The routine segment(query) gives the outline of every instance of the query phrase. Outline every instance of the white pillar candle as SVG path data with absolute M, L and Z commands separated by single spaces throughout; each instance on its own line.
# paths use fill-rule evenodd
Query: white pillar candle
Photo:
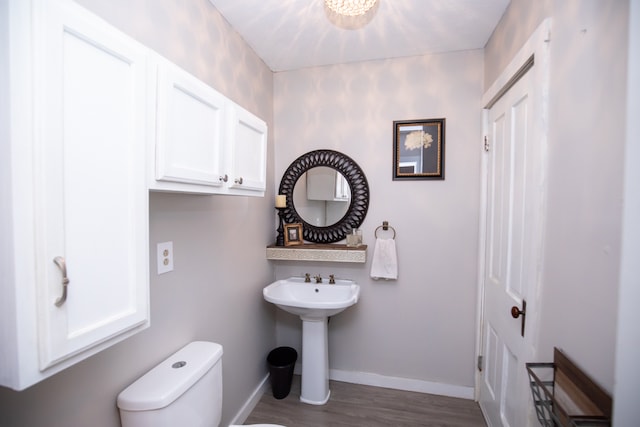
M 286 195 L 278 195 L 276 196 L 275 207 L 279 208 L 283 208 L 286 207 Z

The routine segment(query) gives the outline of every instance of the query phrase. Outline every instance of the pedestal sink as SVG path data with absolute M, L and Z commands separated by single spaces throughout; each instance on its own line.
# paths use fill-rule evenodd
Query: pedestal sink
M 303 322 L 302 339 L 303 343 L 302 356 L 302 383 L 300 400 L 305 403 L 317 405 L 323 405 L 329 400 L 330 392 L 329 388 L 328 345 L 328 317 L 337 314 L 358 302 L 360 287 L 352 280 L 336 279 L 334 284 L 329 284 L 327 279 L 323 279 L 321 283 L 316 283 L 315 279 L 306 283 L 304 278 L 292 277 L 287 279 L 277 281 L 262 289 L 265 300 L 274 304 L 285 311 L 299 316 Z

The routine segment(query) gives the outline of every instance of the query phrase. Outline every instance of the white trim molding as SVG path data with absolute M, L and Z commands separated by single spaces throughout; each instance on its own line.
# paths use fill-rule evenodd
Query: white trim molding
M 536 193 L 540 199 L 536 201 L 536 216 L 540 219 L 535 222 L 536 234 L 542 236 L 544 228 L 544 213 L 546 206 L 546 185 L 548 149 L 547 145 L 549 98 L 549 71 L 551 31 L 551 18 L 546 18 L 536 29 L 482 97 L 482 105 L 485 106 L 498 99 L 499 95 L 513 80 L 526 63 L 533 57 L 535 63 L 528 71 L 534 73 L 534 83 L 537 89 L 534 95 L 533 105 L 535 109 L 534 113 L 532 135 L 539 148 L 535 162 L 541 168 L 535 173 L 539 180 L 533 184 L 538 188 Z M 476 329 L 476 358 L 482 355 L 483 327 L 485 258 L 484 251 L 486 242 L 487 176 L 487 156 L 482 156 L 480 185 L 481 190 L 478 249 L 478 283 Z M 527 350 L 530 354 L 534 352 L 538 341 L 538 322 L 539 315 L 536 311 L 540 297 L 540 283 L 536 283 L 533 293 L 529 298 L 529 308 L 527 314 L 527 327 L 528 331 Z M 488 134 L 488 110 L 483 108 L 483 130 L 482 141 Z M 474 398 L 478 400 L 481 377 L 481 373 L 476 368 Z M 541 239 L 535 253 L 539 260 L 545 243 Z M 543 267 L 540 260 L 537 273 L 539 279 Z
M 331 380 L 371 386 L 423 393 L 459 398 L 470 399 L 474 399 L 474 387 L 446 384 L 415 379 L 387 376 L 373 373 L 348 371 L 329 369 L 329 377 Z
M 640 161 L 640 142 L 637 137 L 640 132 L 640 124 L 637 120 L 640 114 L 640 0 L 631 0 L 629 6 L 629 33 L 627 87 L 626 138 L 624 175 L 622 247 L 619 284 L 618 318 L 615 369 L 613 420 L 616 426 L 636 425 L 640 416 L 640 405 L 638 405 L 638 395 L 640 391 L 640 372 L 637 368 L 637 362 L 640 358 L 640 331 L 637 326 L 640 321 L 640 312 L 637 308 L 637 302 L 640 298 L 640 266 L 637 261 L 640 250 L 640 226 L 637 221 L 640 216 L 640 171 L 637 166 Z
M 243 424 L 257 405 L 261 399 L 264 394 L 269 390 L 269 374 L 267 374 L 262 380 L 235 416 L 231 421 L 231 425 L 239 425 Z

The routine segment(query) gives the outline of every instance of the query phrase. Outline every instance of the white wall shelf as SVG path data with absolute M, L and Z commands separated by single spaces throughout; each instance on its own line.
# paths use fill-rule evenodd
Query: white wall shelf
M 367 245 L 363 245 L 358 247 L 349 247 L 344 244 L 306 244 L 294 246 L 279 246 L 273 245 L 267 246 L 266 251 L 267 259 L 272 260 L 314 261 L 329 262 L 362 263 L 366 263 Z

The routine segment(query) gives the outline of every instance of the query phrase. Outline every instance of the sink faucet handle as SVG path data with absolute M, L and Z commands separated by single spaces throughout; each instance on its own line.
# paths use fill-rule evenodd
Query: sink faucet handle
M 335 278 L 334 274 L 330 274 L 329 277 L 329 284 L 335 284 Z
M 315 276 L 314 277 L 316 281 L 316 283 L 322 283 L 322 278 L 320 274 L 319 274 Z
M 311 282 L 310 277 L 310 273 L 305 273 L 305 277 L 304 281 L 305 283 L 309 283 Z

